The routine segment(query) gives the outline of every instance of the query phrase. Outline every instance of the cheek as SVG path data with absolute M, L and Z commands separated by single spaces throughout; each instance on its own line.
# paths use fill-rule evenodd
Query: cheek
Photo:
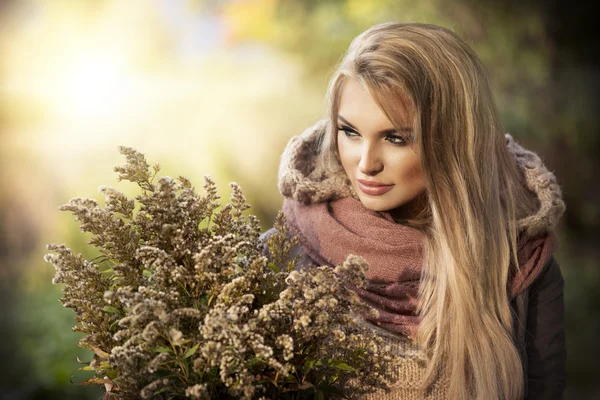
M 422 182 L 422 171 L 420 163 L 417 159 L 412 164 L 408 172 L 408 176 L 412 179 L 416 181 Z
M 409 156 L 402 158 L 400 162 L 396 161 L 394 165 L 394 174 L 403 184 L 410 185 L 419 186 L 423 186 L 422 171 L 420 164 L 420 160 L 414 154 Z
M 349 146 L 347 142 L 342 138 L 338 136 L 338 146 L 337 146 L 340 159 L 342 165 L 348 174 L 350 174 L 352 165 L 354 164 L 354 157 L 352 153 L 352 146 Z

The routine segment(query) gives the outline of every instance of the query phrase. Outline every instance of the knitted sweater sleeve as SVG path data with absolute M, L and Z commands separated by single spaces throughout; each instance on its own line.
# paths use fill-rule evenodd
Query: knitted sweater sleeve
M 541 399 L 560 400 L 564 398 L 564 390 L 566 386 L 567 374 L 565 369 L 566 361 L 566 349 L 564 315 L 564 300 L 563 295 L 564 281 L 559 265 L 553 256 L 537 279 L 532 283 L 529 294 L 529 301 L 527 322 L 526 345 L 528 360 L 528 391 L 527 400 L 536 400 Z

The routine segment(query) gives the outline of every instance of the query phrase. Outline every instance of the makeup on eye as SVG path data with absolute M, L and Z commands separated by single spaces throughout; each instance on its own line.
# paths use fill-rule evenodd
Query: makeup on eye
M 339 122 L 340 122 L 347 125 L 350 129 L 358 133 L 358 131 L 356 127 L 347 120 L 341 115 L 338 115 Z M 395 128 L 389 128 L 383 130 L 378 133 L 382 135 L 387 134 L 399 133 L 397 132 L 399 131 Z M 402 127 L 400 131 L 408 133 L 410 134 L 414 130 L 410 127 Z
M 386 138 L 391 144 L 396 145 L 403 145 L 407 144 L 407 140 L 402 136 L 390 134 L 386 134 Z M 342 125 L 341 127 L 337 127 L 338 131 L 343 131 L 347 137 L 352 138 L 357 136 L 355 135 L 360 135 L 356 130 L 346 125 Z M 386 131 L 391 131 L 396 132 L 396 129 L 388 130 Z

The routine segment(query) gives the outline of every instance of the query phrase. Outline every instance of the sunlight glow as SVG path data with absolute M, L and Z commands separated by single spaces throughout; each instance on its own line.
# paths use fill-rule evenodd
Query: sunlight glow
M 132 91 L 132 84 L 133 74 L 128 70 L 125 59 L 114 53 L 104 53 L 99 52 L 93 53 L 81 54 L 72 62 L 67 65 L 62 76 L 56 82 L 58 90 L 54 105 L 64 110 L 56 110 L 61 113 L 67 110 L 77 117 L 93 117 L 115 115 L 125 104 Z

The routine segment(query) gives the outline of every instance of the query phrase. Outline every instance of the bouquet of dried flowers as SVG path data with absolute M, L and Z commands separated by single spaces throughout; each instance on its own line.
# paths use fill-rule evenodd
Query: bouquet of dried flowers
M 106 385 L 105 398 L 126 399 L 218 399 L 236 398 L 253 399 L 350 398 L 389 387 L 393 357 L 381 348 L 382 339 L 355 321 L 360 312 L 374 311 L 359 301 L 349 285 L 364 287 L 366 263 L 362 258 L 350 254 L 344 263 L 333 268 L 325 266 L 296 270 L 297 259 L 289 260 L 289 251 L 298 238 L 289 238 L 281 211 L 274 222 L 278 232 L 262 243 L 258 218 L 242 213 L 249 207 L 238 184 L 231 183 L 232 193 L 230 202 L 221 207 L 215 184 L 207 175 L 204 179 L 205 196 L 199 195 L 186 177 L 162 177 L 153 183 L 161 165 L 149 166 L 143 154 L 129 147 L 120 146 L 120 152 L 126 156 L 126 165 L 114 168 L 119 180 L 135 182 L 143 192 L 132 200 L 110 186 L 101 186 L 98 190 L 106 196 L 103 208 L 94 199 L 76 198 L 58 208 L 74 214 L 81 230 L 93 234 L 89 242 L 99 250 L 99 256 L 89 261 L 63 245 L 50 244 L 44 259 L 54 265 L 56 272 L 53 282 L 64 284 L 61 303 L 76 312 L 74 331 L 85 333 L 78 346 L 93 350 L 93 359 L 80 369 L 94 371 L 94 377 L 83 383 Z

